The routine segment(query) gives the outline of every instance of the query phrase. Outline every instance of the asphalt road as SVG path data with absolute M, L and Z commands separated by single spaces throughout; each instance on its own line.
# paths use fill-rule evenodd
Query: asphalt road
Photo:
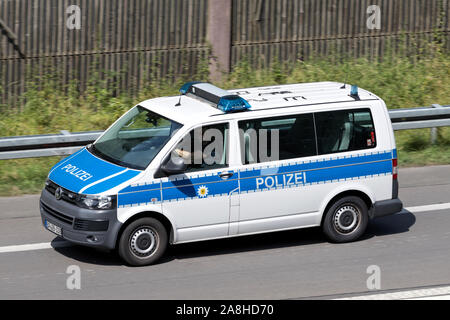
M 372 265 L 379 266 L 381 274 L 381 293 L 395 290 L 450 285 L 450 207 L 424 211 L 421 206 L 450 203 L 450 165 L 421 168 L 400 169 L 400 198 L 411 211 L 405 210 L 399 214 L 374 220 L 370 224 L 366 235 L 362 240 L 347 244 L 331 244 L 326 242 L 319 229 L 308 229 L 181 245 L 171 247 L 162 261 L 157 265 L 138 268 L 124 266 L 116 255 L 78 246 L 68 246 L 43 228 L 38 215 L 38 196 L 28 196 L 15 198 L 0 198 L 0 299 L 269 299 L 338 298 L 369 293 L 366 283 L 368 277 L 367 268 Z M 70 290 L 66 288 L 67 268 L 71 265 L 78 265 L 81 271 L 81 289 Z M 52 242 L 54 248 L 14 252 L 1 252 L 7 246 L 42 243 Z

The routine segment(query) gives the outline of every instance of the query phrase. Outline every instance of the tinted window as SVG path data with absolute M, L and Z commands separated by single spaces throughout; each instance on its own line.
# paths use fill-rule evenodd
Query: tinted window
M 241 153 L 244 164 L 289 159 L 316 155 L 316 147 L 313 118 L 312 114 L 296 115 L 239 121 L 239 125 L 241 142 Z
M 376 137 L 371 114 L 369 109 L 360 109 L 356 110 L 335 111 L 315 113 L 315 119 L 319 154 L 324 154 L 374 148 L 376 145 Z

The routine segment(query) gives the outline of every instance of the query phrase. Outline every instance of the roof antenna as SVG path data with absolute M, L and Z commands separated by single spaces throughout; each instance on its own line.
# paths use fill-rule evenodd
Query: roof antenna
M 180 106 L 181 104 L 181 98 L 183 95 L 184 94 L 180 94 L 178 103 L 174 105 L 176 106 Z
M 348 63 L 347 61 L 347 66 L 346 70 L 345 79 L 343 85 L 339 88 L 342 89 L 346 89 L 346 85 L 348 78 L 348 72 L 349 70 Z
M 179 101 L 178 102 L 175 106 L 180 106 L 181 104 L 181 97 L 182 95 L 186 95 L 189 91 L 193 85 L 200 83 L 202 83 L 198 81 L 194 81 L 192 82 L 188 82 L 183 85 L 180 89 L 179 91 L 180 93 Z

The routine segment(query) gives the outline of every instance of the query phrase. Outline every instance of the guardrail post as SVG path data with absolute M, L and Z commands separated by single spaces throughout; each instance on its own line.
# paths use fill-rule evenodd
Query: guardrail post
M 437 141 L 438 131 L 437 127 L 432 127 L 430 133 L 430 141 L 432 145 L 436 144 Z M 438 104 L 432 104 L 431 107 L 434 108 L 442 108 L 442 106 Z

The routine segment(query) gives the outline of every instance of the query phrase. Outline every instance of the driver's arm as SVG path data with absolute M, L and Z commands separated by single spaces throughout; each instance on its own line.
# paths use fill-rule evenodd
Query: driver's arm
M 183 158 L 184 159 L 190 159 L 191 155 L 191 153 L 189 151 L 183 150 L 176 148 L 174 151 L 178 156 Z

